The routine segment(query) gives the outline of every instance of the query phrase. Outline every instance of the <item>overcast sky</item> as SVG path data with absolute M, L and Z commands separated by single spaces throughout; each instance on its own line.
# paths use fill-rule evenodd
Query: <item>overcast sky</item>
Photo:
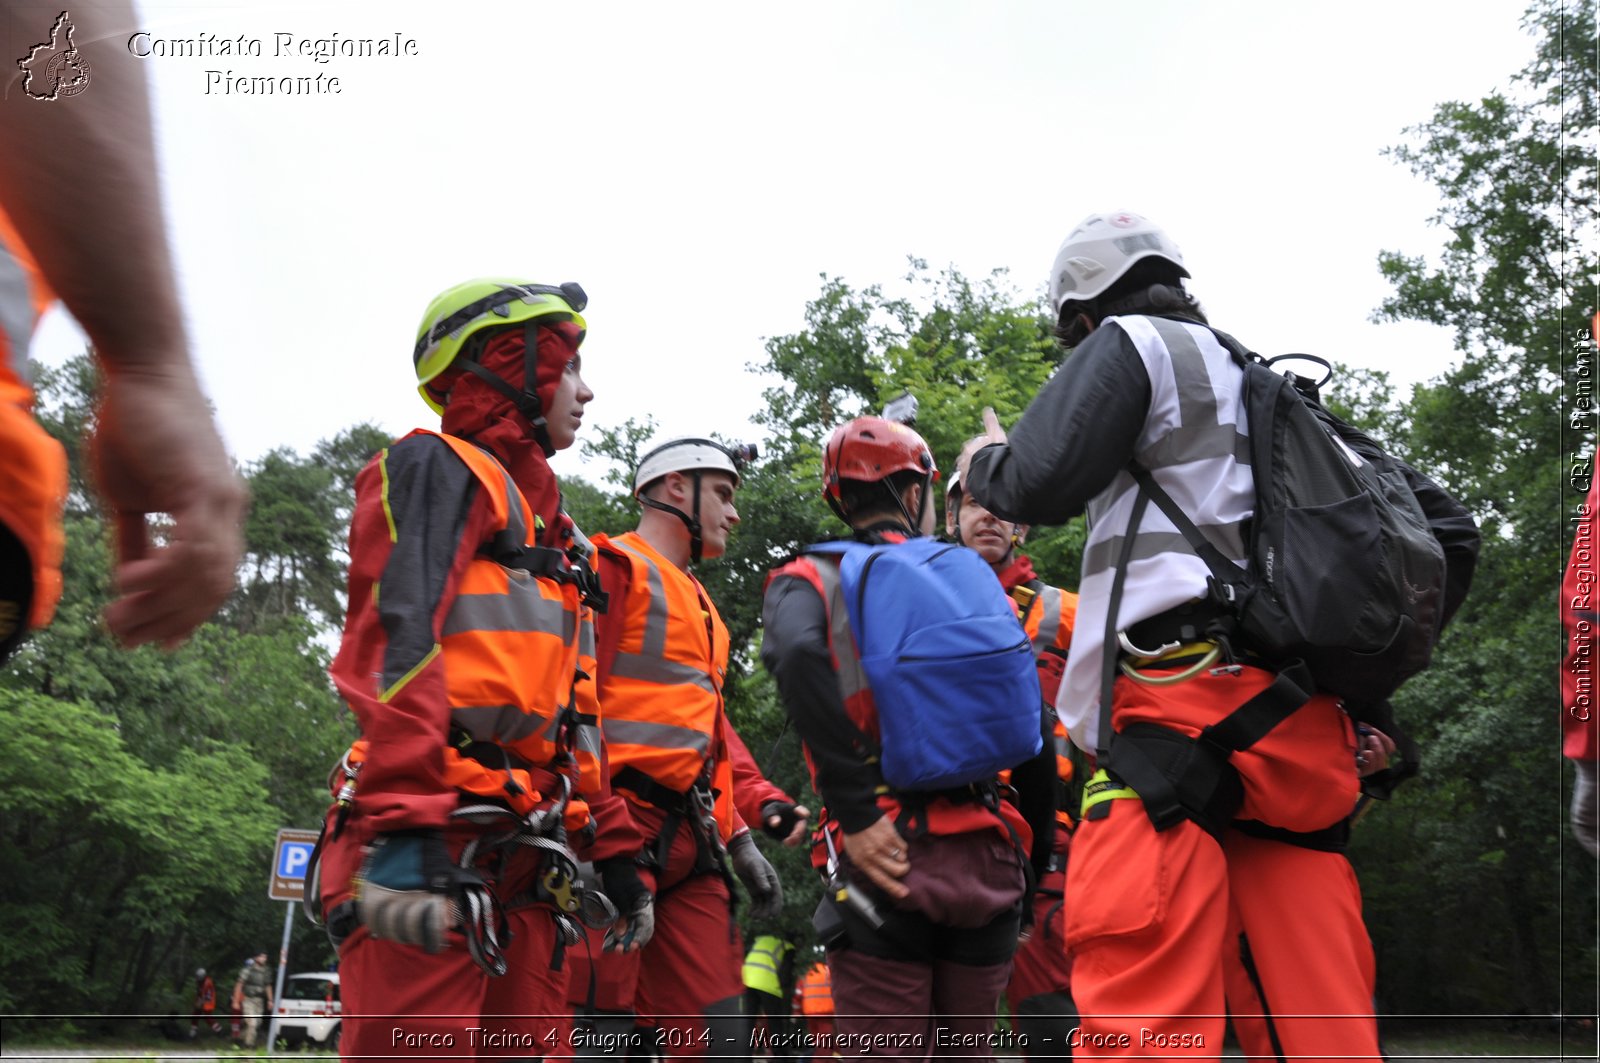
M 245 461 L 281 445 L 301 451 L 363 419 L 399 434 L 430 419 L 414 388 L 409 355 L 422 310 L 435 291 L 472 276 L 507 273 L 549 283 L 578 279 L 591 295 L 585 374 L 597 394 L 590 424 L 653 414 L 667 432 L 745 433 L 763 383 L 746 371 L 767 337 L 797 330 L 822 273 L 894 285 L 909 253 L 977 275 L 1005 266 L 1025 293 L 1041 289 L 1057 243 L 1089 211 L 1127 209 L 1151 215 L 1179 242 L 1212 320 L 1261 351 L 1308 350 L 1420 381 L 1452 361 L 1448 334 L 1422 325 L 1371 325 L 1367 318 L 1386 292 L 1375 266 L 1380 249 L 1432 252 L 1432 189 L 1380 153 L 1445 99 L 1477 100 L 1526 64 L 1534 44 L 1519 28 L 1521 0 L 1341 4 L 1113 2 L 595 3 L 174 3 L 145 0 L 138 19 L 151 40 L 245 37 L 262 41 L 262 56 L 135 57 L 152 77 L 171 233 L 198 362 L 231 449 Z M 415 56 L 329 59 L 275 54 L 282 33 L 302 38 L 415 40 Z M 338 77 L 340 93 L 268 97 L 224 92 L 208 69 L 246 77 Z M 58 311 L 43 325 L 35 355 L 55 364 L 82 346 Z

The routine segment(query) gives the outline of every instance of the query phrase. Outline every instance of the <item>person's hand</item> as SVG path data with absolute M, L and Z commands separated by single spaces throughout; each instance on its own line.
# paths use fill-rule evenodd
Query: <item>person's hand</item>
M 910 869 L 905 843 L 888 817 L 881 817 L 870 826 L 859 832 L 843 834 L 844 849 L 856 869 L 865 874 L 872 883 L 893 899 L 902 899 L 910 893 L 909 888 L 899 881 Z
M 1363 778 L 1384 770 L 1388 767 L 1390 758 L 1396 750 L 1396 743 L 1385 734 L 1369 727 L 1363 726 L 1359 732 L 1356 759 L 1359 777 Z
M 967 441 L 958 456 L 956 465 L 958 474 L 963 485 L 967 483 L 971 459 L 977 452 L 988 445 L 1007 443 L 1007 436 L 992 407 L 985 407 L 983 411 L 984 434 Z
M 604 935 L 602 950 L 606 952 L 631 953 L 643 949 L 653 937 L 655 922 L 653 895 L 646 890 L 635 897 L 629 907 Z
M 1000 423 L 996 414 L 992 407 L 985 406 L 982 416 L 987 443 L 984 445 L 995 444 L 1003 444 L 1007 442 L 1007 435 Z
M 789 802 L 774 800 L 766 803 L 762 808 L 763 827 L 769 836 L 781 841 L 786 846 L 796 846 L 805 840 L 810 812 L 806 806 Z
M 129 648 L 151 642 L 173 649 L 214 613 L 236 586 L 236 570 L 243 550 L 241 527 L 248 496 L 225 451 L 206 402 L 186 365 L 176 369 L 126 367 L 108 370 L 91 447 L 97 487 L 114 514 L 118 530 L 117 599 L 105 608 L 108 629 Z M 153 513 L 169 514 L 172 522 L 159 544 L 153 543 L 144 518 Z
M 1577 777 L 1570 812 L 1570 821 L 1574 835 L 1587 852 L 1592 856 L 1600 855 L 1600 815 L 1597 815 L 1600 790 L 1597 786 L 1595 761 L 1578 761 L 1577 766 Z
M 461 922 L 460 911 L 453 898 L 452 886 L 460 872 L 452 867 L 439 830 L 410 830 L 378 835 L 362 867 L 356 896 L 358 915 L 374 938 L 423 947 L 428 953 L 442 952 L 447 942 L 447 932 Z
M 746 831 L 731 838 L 726 849 L 734 870 L 749 892 L 751 900 L 751 917 L 757 919 L 771 919 L 783 910 L 783 894 L 781 881 L 772 866 L 760 852 L 751 833 Z

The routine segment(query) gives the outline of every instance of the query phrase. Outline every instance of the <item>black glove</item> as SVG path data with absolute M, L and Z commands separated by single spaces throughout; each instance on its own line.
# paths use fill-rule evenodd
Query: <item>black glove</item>
M 772 866 L 759 851 L 750 832 L 746 831 L 735 836 L 728 844 L 727 851 L 734 870 L 749 892 L 751 900 L 751 916 L 755 919 L 769 919 L 779 914 L 784 906 L 781 882 Z
M 786 839 L 796 824 L 802 817 L 797 811 L 798 805 L 794 802 L 773 800 L 765 803 L 761 809 L 762 828 L 769 837 L 782 841 Z M 775 816 L 779 817 L 779 823 L 774 827 L 769 821 Z
M 653 895 L 640 878 L 632 859 L 625 857 L 614 857 L 595 864 L 607 896 L 620 916 L 603 937 L 603 951 L 636 951 L 643 948 L 653 936 L 654 922 Z
M 650 893 L 649 889 L 640 878 L 631 857 L 619 856 L 597 862 L 594 866 L 599 875 L 603 891 L 619 912 L 625 913 L 634 909 L 639 895 Z

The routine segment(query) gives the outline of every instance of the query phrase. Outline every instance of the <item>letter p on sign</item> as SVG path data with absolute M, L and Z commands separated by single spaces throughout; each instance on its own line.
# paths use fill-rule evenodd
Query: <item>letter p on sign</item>
M 307 874 L 319 832 L 284 828 L 278 832 L 269 888 L 269 897 L 274 900 L 287 901 L 297 901 L 302 898 Z

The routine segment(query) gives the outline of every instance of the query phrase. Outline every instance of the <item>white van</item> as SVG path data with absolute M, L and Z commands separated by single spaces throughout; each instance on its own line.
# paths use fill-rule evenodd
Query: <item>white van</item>
M 286 979 L 281 999 L 277 1007 L 277 1036 L 292 1048 L 309 1042 L 316 1046 L 333 1050 L 338 1050 L 341 1021 L 340 994 L 340 976 L 336 973 L 321 972 L 296 974 Z

